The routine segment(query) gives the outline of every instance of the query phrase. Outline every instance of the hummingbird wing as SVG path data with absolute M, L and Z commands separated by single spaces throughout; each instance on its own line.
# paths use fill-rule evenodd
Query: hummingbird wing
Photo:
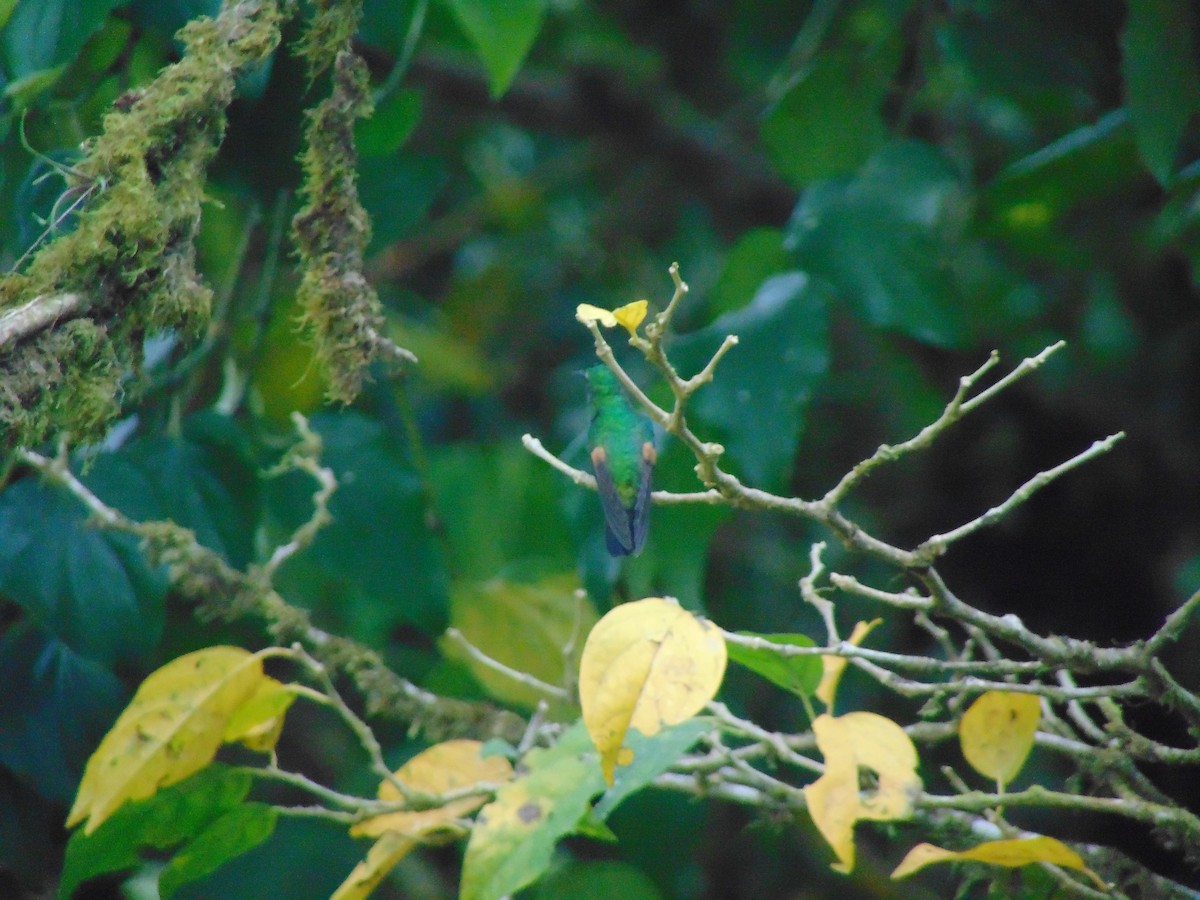
M 641 551 L 647 536 L 653 466 L 656 461 L 656 451 L 652 441 L 645 441 L 642 448 L 642 460 L 641 477 L 633 508 L 629 512 L 630 531 L 632 539 L 632 548 L 630 552 L 635 555 Z
M 609 552 L 615 556 L 623 556 L 635 552 L 632 518 L 632 509 L 626 507 L 622 501 L 607 463 L 607 456 L 603 447 L 596 447 L 590 452 L 599 495 L 606 522 L 606 541 Z

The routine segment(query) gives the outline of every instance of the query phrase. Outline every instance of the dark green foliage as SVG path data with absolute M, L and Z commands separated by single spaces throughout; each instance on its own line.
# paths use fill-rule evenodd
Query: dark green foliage
M 0 199 L 0 324 L 37 298 L 59 301 L 40 325 L 0 339 L 0 894 L 48 885 L 59 875 L 63 817 L 84 761 L 130 691 L 155 665 L 201 645 L 291 643 L 318 628 L 329 635 L 322 661 L 379 729 L 390 764 L 412 756 L 420 740 L 498 734 L 516 745 L 527 723 L 478 702 L 484 691 L 438 652 L 452 584 L 577 571 L 599 609 L 628 598 L 671 595 L 731 630 L 820 635 L 820 621 L 796 590 L 817 532 L 791 518 L 707 505 L 658 505 L 643 554 L 613 562 L 596 498 L 520 447 L 527 431 L 571 466 L 588 471 L 584 370 L 597 362 L 575 305 L 614 307 L 645 296 L 656 314 L 672 292 L 666 266 L 677 259 L 689 286 L 665 345 L 684 378 L 702 369 L 730 331 L 740 338 L 685 409 L 690 428 L 725 448 L 721 463 L 750 486 L 815 500 L 880 443 L 904 440 L 937 417 L 961 377 L 998 349 L 1009 364 L 1063 337 L 1068 349 L 931 449 L 865 481 L 845 509 L 859 526 L 906 547 L 978 515 L 1023 481 L 1113 430 L 1131 432 L 1121 449 L 1045 492 L 1002 526 L 965 540 L 944 561 L 953 588 L 981 608 L 1018 614 L 1031 628 L 1114 641 L 1146 636 L 1195 588 L 1198 559 L 1200 187 L 1196 10 L 1185 0 L 1088 0 L 931 4 L 891 0 L 653 4 L 374 0 L 320 3 L 21 0 L 1 30 Z M 531 897 L 579 896 L 597 882 L 634 897 L 848 896 L 950 895 L 959 881 L 947 872 L 896 885 L 885 879 L 910 834 L 860 826 L 860 881 L 836 876 L 812 828 L 715 801 L 616 791 L 595 815 L 621 839 L 614 846 L 571 837 Z M 327 896 L 365 849 L 328 824 L 274 822 L 236 775 L 214 770 L 218 785 L 182 785 L 68 851 L 67 882 L 138 869 L 137 842 L 203 850 L 196 870 L 175 856 L 162 887 L 178 896 Z M 765 673 L 732 672 L 722 701 L 763 728 L 799 734 L 817 669 L 811 659 Z M 285 735 L 280 754 L 336 787 L 373 792 L 374 782 L 325 717 L 313 716 Z M 318 482 L 306 471 L 267 475 L 294 442 L 290 412 L 305 412 L 336 485 L 323 527 L 265 579 L 269 558 L 311 519 Z M 19 447 L 52 455 L 56 438 L 69 438 L 73 469 L 102 502 L 146 526 L 135 536 L 98 528 L 75 498 L 21 461 Z M 378 896 L 454 895 L 460 857 L 445 849 L 396 874 Z M 699 492 L 693 454 L 671 437 L 660 442 L 655 489 Z M 910 718 L 914 710 L 850 670 L 837 706 Z M 606 331 L 619 361 L 654 401 L 671 406 L 661 382 L 616 331 Z M 904 579 L 831 544 L 825 561 L 891 591 Z M 925 631 L 884 626 L 870 646 L 896 652 L 934 652 Z M 1024 872 L 976 881 L 1016 894 L 1051 891 L 1043 874 Z M 1088 839 L 1144 852 L 1151 837 L 1100 823 Z M 831 591 L 843 629 L 879 613 L 868 601 Z M 1186 686 L 1200 683 L 1190 630 L 1168 667 Z M 400 374 L 371 364 L 392 339 L 422 360 Z M 1190 769 L 1159 785 L 1185 804 L 1200 790 Z M 652 746 L 677 756 L 697 738 L 692 723 Z M 1181 883 L 1198 883 L 1178 852 L 1154 862 Z M 639 746 L 638 788 L 669 762 Z M 452 695 L 434 714 L 420 705 L 411 685 Z M 962 763 L 944 744 L 923 775 Z M 1036 750 L 1024 779 L 1056 774 Z M 772 777 L 799 784 L 805 774 L 770 762 Z M 1172 747 L 1188 737 L 1152 721 Z

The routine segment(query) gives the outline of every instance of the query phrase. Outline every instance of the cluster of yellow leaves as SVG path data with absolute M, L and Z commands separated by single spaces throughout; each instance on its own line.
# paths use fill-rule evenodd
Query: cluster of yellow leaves
M 692 615 L 672 599 L 648 598 L 620 606 L 606 614 L 590 632 L 581 658 L 579 691 L 584 723 L 600 754 L 605 783 L 613 785 L 615 766 L 629 764 L 633 754 L 623 743 L 631 726 L 647 736 L 656 735 L 663 725 L 674 725 L 696 714 L 714 697 L 722 681 L 727 661 L 726 643 L 715 625 Z
M 366 820 L 352 827 L 351 835 L 378 838 L 366 858 L 358 864 L 330 900 L 363 900 L 373 891 L 393 867 L 420 844 L 442 842 L 460 837 L 462 829 L 457 827 L 458 821 L 483 806 L 489 797 L 491 787 L 512 779 L 513 769 L 507 759 L 499 756 L 483 757 L 483 744 L 470 740 L 455 740 L 436 745 L 415 756 L 394 773 L 396 779 L 413 791 L 436 795 L 451 793 L 466 794 L 433 809 L 389 813 Z M 402 792 L 390 779 L 379 784 L 378 797 L 382 801 L 399 802 L 403 800 Z M 478 784 L 479 793 L 465 793 Z
M 89 834 L 126 802 L 150 797 L 161 788 L 175 784 L 207 766 L 223 743 L 240 742 L 254 750 L 268 753 L 275 745 L 286 711 L 295 696 L 293 689 L 264 674 L 261 657 L 238 647 L 218 646 L 190 653 L 167 664 L 147 678 L 89 760 L 67 821 L 68 828 L 86 820 L 85 833 Z

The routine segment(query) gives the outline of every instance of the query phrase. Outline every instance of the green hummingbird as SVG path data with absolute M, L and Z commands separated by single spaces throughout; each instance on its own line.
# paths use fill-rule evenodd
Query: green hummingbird
M 612 556 L 637 555 L 642 548 L 646 538 L 651 488 L 651 472 L 656 459 L 651 422 L 636 411 L 614 373 L 603 364 L 586 370 L 592 416 L 588 434 L 588 446 L 606 523 L 606 545 Z

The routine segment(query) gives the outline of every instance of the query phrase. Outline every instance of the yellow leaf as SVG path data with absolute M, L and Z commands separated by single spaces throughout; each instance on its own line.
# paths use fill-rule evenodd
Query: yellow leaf
M 466 788 L 476 784 L 498 784 L 510 780 L 514 772 L 507 759 L 499 756 L 482 757 L 482 743 L 471 740 L 452 740 L 431 747 L 413 757 L 395 773 L 396 778 L 414 790 L 430 794 L 441 794 Z M 389 813 L 360 822 L 350 829 L 353 836 L 380 836 L 392 830 L 414 839 L 428 840 L 432 834 L 482 806 L 489 799 L 485 792 L 453 800 L 440 807 L 420 811 Z M 378 794 L 380 800 L 398 802 L 403 799 L 398 788 L 389 780 L 380 783 Z
M 450 593 L 450 621 L 472 645 L 491 658 L 555 686 L 572 687 L 584 638 L 599 618 L 587 597 L 577 598 L 574 592 L 581 586 L 576 574 L 552 574 L 530 583 L 518 583 L 496 578 L 485 583 L 455 582 Z M 446 657 L 463 663 L 489 694 L 506 703 L 534 709 L 545 696 L 534 687 L 512 679 L 470 656 L 456 643 L 444 639 L 438 643 Z M 555 719 L 576 718 L 575 703 L 552 699 L 549 712 Z M 572 685 L 563 685 L 569 672 Z
M 646 316 L 648 304 L 647 300 L 638 300 L 614 310 L 613 315 L 616 322 L 626 328 L 632 336 Z
M 638 327 L 644 319 L 647 311 L 648 301 L 644 300 L 638 300 L 611 311 L 589 304 L 578 304 L 576 311 L 576 319 L 582 323 L 595 321 L 606 327 L 615 327 L 620 325 L 627 329 L 631 335 L 635 335 Z
M 420 843 L 399 832 L 390 831 L 383 834 L 370 850 L 364 860 L 358 863 L 346 879 L 331 896 L 331 900 L 363 900 L 370 895 L 392 869 L 410 852 Z
M 901 727 L 885 717 L 869 712 L 853 712 L 837 718 L 824 714 L 813 721 L 813 731 L 826 765 L 824 774 L 803 790 L 813 822 L 839 858 L 832 866 L 836 871 L 851 872 L 856 857 L 852 830 L 860 819 L 881 820 L 907 819 L 912 814 L 914 797 L 922 786 L 916 768 L 918 760 L 915 748 Z M 860 791 L 860 770 L 869 770 L 876 776 L 877 784 L 873 791 Z
M 1081 857 L 1061 842 L 1051 837 L 1039 836 L 1030 838 L 1010 839 L 987 842 L 965 851 L 955 852 L 926 843 L 913 847 L 892 873 L 892 879 L 903 878 L 933 863 L 952 861 L 973 861 L 1013 868 L 1033 863 L 1048 863 L 1084 872 L 1104 891 L 1109 886 L 1093 871 L 1086 867 Z
M 197 651 L 172 661 L 147 677 L 130 703 L 89 759 L 73 806 L 67 821 L 68 828 L 87 818 L 85 833 L 89 834 L 125 802 L 149 797 L 161 788 L 176 783 L 208 765 L 222 743 L 231 715 L 257 691 L 264 677 L 260 658 L 240 648 L 220 646 Z
M 825 705 L 828 710 L 832 710 L 841 676 L 847 663 L 847 658 L 839 656 L 822 656 L 823 675 L 815 694 Z M 876 626 L 882 622 L 881 617 L 869 622 L 857 622 L 847 642 L 855 646 L 859 646 Z
M 1040 719 L 1040 701 L 1035 694 L 992 691 L 983 694 L 967 709 L 959 723 L 959 735 L 964 756 L 970 765 L 983 775 L 996 780 L 1001 789 L 1020 771 L 1030 751 Z
M 599 752 L 606 784 L 612 785 L 615 765 L 628 763 L 633 755 L 622 743 L 630 726 L 647 736 L 654 736 L 662 726 L 676 724 L 699 712 L 719 689 L 727 662 L 725 642 L 715 625 L 695 617 L 672 600 L 649 598 L 617 607 L 604 616 L 590 632 L 582 655 L 580 671 L 580 697 L 584 722 Z
M 296 696 L 292 688 L 268 676 L 264 676 L 254 694 L 233 712 L 226 726 L 224 737 L 226 743 L 240 742 L 251 750 L 267 753 L 274 749 L 283 726 L 285 714 Z
M 615 327 L 618 323 L 617 319 L 611 311 L 589 304 L 578 304 L 576 311 L 576 319 L 582 323 L 593 321 L 598 322 L 606 327 Z

